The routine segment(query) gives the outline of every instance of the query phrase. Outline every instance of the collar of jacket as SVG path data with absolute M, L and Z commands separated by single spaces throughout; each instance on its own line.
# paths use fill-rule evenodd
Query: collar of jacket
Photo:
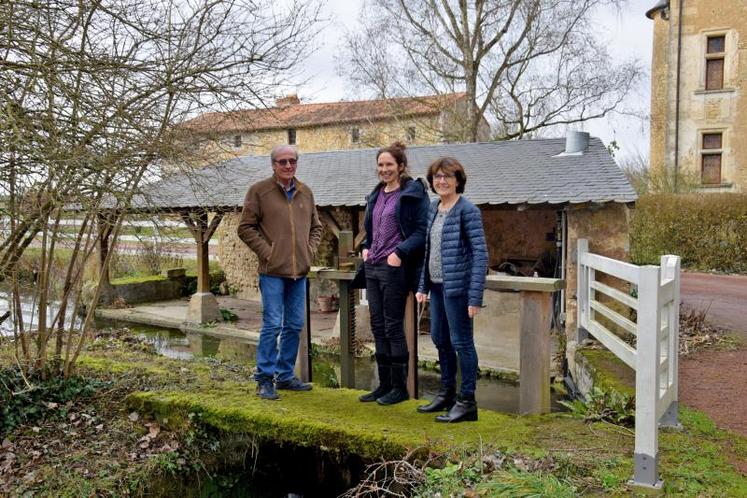
M 420 178 L 416 179 L 411 178 L 400 185 L 401 196 L 406 196 L 420 198 L 426 195 L 426 189 L 423 182 Z M 366 201 L 375 200 L 381 190 L 386 185 L 382 182 L 379 182 L 374 188 L 370 194 L 366 197 Z
M 303 192 L 307 193 L 311 190 L 295 176 L 292 179 L 295 185 L 295 190 L 298 192 Z M 277 177 L 277 175 L 273 173 L 272 177 L 271 177 L 274 183 L 284 194 L 287 192 L 282 185 L 282 184 Z

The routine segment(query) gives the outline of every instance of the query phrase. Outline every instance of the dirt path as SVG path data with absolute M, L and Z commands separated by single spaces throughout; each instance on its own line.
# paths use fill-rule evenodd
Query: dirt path
M 691 308 L 700 309 L 708 308 L 708 318 L 711 323 L 730 330 L 734 332 L 747 342 L 747 276 L 741 275 L 718 275 L 688 272 L 681 272 L 681 301 Z
M 708 274 L 682 272 L 681 297 L 684 304 L 695 309 L 708 308 L 707 321 L 724 328 L 741 339 L 742 345 L 735 351 L 707 351 L 696 353 L 681 360 L 679 372 L 679 396 L 682 404 L 695 408 L 708 414 L 720 427 L 734 431 L 747 437 L 747 276 L 712 275 Z

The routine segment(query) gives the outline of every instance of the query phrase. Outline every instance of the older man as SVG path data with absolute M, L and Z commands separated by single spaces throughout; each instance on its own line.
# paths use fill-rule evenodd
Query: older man
M 311 390 L 312 386 L 299 380 L 293 373 L 304 319 L 306 278 L 321 239 L 323 228 L 319 220 L 312 191 L 295 178 L 298 159 L 297 149 L 289 145 L 278 145 L 271 151 L 272 176 L 251 186 L 246 195 L 237 234 L 258 257 L 259 284 L 263 307 L 263 320 L 257 352 L 257 394 L 264 399 L 279 400 L 276 389 L 303 391 Z

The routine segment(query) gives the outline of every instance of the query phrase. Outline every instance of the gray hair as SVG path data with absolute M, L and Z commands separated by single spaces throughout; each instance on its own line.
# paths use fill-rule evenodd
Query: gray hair
M 275 146 L 274 146 L 272 150 L 270 155 L 271 163 L 275 162 L 276 155 L 283 150 L 290 150 L 294 152 L 296 160 L 298 157 L 298 151 L 296 146 L 287 144 L 280 144 Z

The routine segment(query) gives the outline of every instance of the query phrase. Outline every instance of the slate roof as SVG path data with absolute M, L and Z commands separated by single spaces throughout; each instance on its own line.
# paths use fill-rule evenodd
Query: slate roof
M 454 156 L 464 165 L 467 175 L 465 195 L 477 205 L 553 204 L 582 203 L 635 202 L 637 194 L 600 139 L 591 137 L 589 148 L 581 155 L 557 156 L 565 149 L 565 138 L 415 146 L 406 150 L 412 176 L 425 177 L 428 166 L 435 159 L 444 156 Z M 231 208 L 242 206 L 245 193 L 249 185 L 271 175 L 269 156 L 247 156 L 197 170 L 188 175 L 180 174 L 143 188 L 147 198 L 136 197 L 134 208 L 184 208 L 197 206 Z M 377 183 L 375 168 L 376 148 L 300 154 L 297 177 L 312 188 L 318 206 L 364 206 L 366 197 Z
M 206 113 L 184 123 L 181 127 L 198 132 L 223 133 L 292 128 L 300 128 L 324 125 L 390 120 L 394 117 L 421 116 L 437 114 L 446 107 L 451 106 L 465 97 L 465 93 L 451 93 L 449 94 L 415 97 L 395 98 L 383 100 L 347 101 L 327 103 L 293 104 L 263 109 L 253 109 L 230 112 L 216 112 Z

